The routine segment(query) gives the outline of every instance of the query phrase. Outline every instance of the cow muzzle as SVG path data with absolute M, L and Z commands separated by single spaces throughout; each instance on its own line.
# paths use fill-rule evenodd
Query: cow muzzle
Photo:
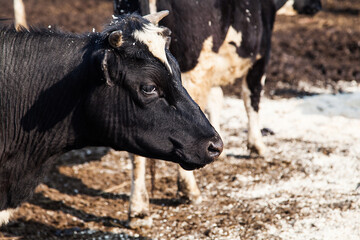
M 212 162 L 219 157 L 223 150 L 223 142 L 219 135 L 213 138 L 213 139 L 209 141 L 207 149 L 207 153 L 206 156 L 207 162 L 211 163 Z
M 206 148 L 205 149 L 205 151 L 201 154 L 200 155 L 202 156 L 199 162 L 197 160 L 196 162 L 192 161 L 183 161 L 179 162 L 180 165 L 183 169 L 188 170 L 192 170 L 201 168 L 208 164 L 213 162 L 214 161 L 219 157 L 223 150 L 223 142 L 219 135 L 217 135 L 205 143 L 204 144 L 202 149 Z

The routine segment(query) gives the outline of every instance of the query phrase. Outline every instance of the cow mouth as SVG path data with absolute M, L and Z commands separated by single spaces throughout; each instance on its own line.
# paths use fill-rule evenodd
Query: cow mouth
M 198 163 L 190 160 L 190 158 L 185 155 L 182 151 L 178 150 L 175 150 L 175 154 L 177 155 L 177 161 L 176 161 L 183 169 L 188 170 L 193 170 L 201 168 L 208 164 L 209 163 Z
M 193 170 L 203 168 L 206 164 L 189 163 L 187 163 L 189 162 L 182 162 L 178 164 L 184 169 L 187 170 Z

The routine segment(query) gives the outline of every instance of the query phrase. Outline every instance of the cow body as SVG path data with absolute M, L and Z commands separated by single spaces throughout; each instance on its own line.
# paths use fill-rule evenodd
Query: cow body
M 312 15 L 316 13 L 321 10 L 322 5 L 320 0 L 274 0 L 275 5 L 277 10 L 277 14 L 291 15 L 302 14 Z
M 222 90 L 218 86 L 231 84 L 238 78 L 242 78 L 242 94 L 248 118 L 248 146 L 251 152 L 264 156 L 267 150 L 262 140 L 258 116 L 260 99 L 265 79 L 265 71 L 270 55 L 272 30 L 275 19 L 276 11 L 284 5 L 286 0 L 226 1 L 210 0 L 199 1 L 191 0 L 137 0 L 133 1 L 121 0 L 114 0 L 115 12 L 127 12 L 138 11 L 144 14 L 158 10 L 167 9 L 171 11 L 171 16 L 163 20 L 163 24 L 172 30 L 172 40 L 170 48 L 180 65 L 184 85 L 190 94 L 201 107 L 208 112 L 209 119 L 218 132 L 220 127 L 219 114 L 223 98 Z M 137 216 L 148 216 L 148 200 L 144 183 L 140 184 L 138 179 L 134 179 L 130 203 L 129 217 L 130 225 L 137 227 Z M 178 180 L 179 194 L 184 196 L 195 202 L 201 202 L 201 196 L 192 172 L 179 169 L 179 176 Z M 294 0 L 291 4 L 299 12 L 309 13 L 313 14 L 320 9 L 321 5 L 320 1 L 304 0 Z M 139 157 L 133 164 L 144 164 L 145 160 Z M 142 169 L 138 165 L 133 169 Z
M 177 63 L 166 48 L 166 41 L 169 31 L 159 27 L 135 14 L 115 18 L 103 32 L 84 35 L 67 34 L 48 30 L 34 30 L 17 32 L 8 28 L 0 30 L 0 187 L 0 216 L 9 216 L 10 210 L 29 198 L 54 159 L 65 152 L 87 146 L 108 146 L 118 150 L 124 150 L 149 157 L 153 157 L 176 162 L 188 169 L 198 168 L 212 161 L 220 154 L 222 146 L 221 139 L 198 107 L 189 96 L 181 84 L 180 73 Z

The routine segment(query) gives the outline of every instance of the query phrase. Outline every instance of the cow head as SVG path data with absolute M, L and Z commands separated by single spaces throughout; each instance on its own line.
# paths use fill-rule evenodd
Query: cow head
M 168 11 L 142 17 L 136 14 L 116 16 L 106 29 L 101 35 L 101 42 L 94 61 L 101 66 L 101 78 L 90 96 L 87 112 L 92 129 L 102 129 L 91 136 L 106 142 L 98 142 L 97 144 L 109 145 L 118 150 L 124 150 L 148 157 L 167 160 L 179 163 L 184 169 L 195 169 L 213 161 L 222 152 L 222 140 L 208 121 L 199 107 L 191 98 L 182 85 L 179 67 L 176 61 L 167 49 L 170 38 L 170 31 L 166 28 L 158 27 L 157 23 Z
M 274 0 L 274 2 L 278 11 L 278 14 L 292 15 L 301 14 L 313 15 L 322 9 L 321 0 Z
M 295 0 L 293 6 L 294 9 L 300 14 L 304 14 L 313 15 L 322 9 L 321 0 Z

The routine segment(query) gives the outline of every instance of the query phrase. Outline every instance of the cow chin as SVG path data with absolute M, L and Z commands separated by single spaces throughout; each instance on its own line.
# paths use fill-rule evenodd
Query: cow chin
M 214 161 L 212 160 L 214 159 L 210 159 L 207 161 L 200 161 L 200 159 L 194 161 L 194 159 L 193 158 L 182 153 L 182 152 L 178 150 L 174 152 L 176 153 L 177 158 L 174 162 L 178 163 L 183 169 L 188 170 L 193 170 L 197 169 L 202 168 L 206 165 Z
M 178 164 L 184 169 L 187 170 L 193 170 L 202 168 L 207 164 L 202 164 L 190 163 L 186 162 L 182 162 Z

